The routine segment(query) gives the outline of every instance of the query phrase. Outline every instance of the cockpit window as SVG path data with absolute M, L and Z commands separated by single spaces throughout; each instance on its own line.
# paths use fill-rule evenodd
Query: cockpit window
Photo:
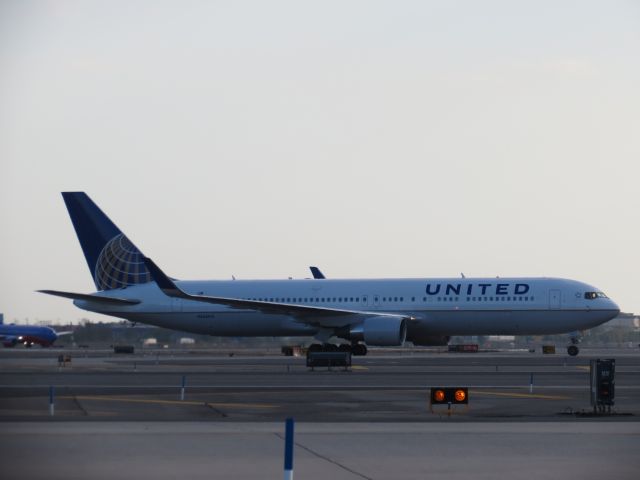
M 592 300 L 598 298 L 609 298 L 602 292 L 585 292 L 584 297 L 586 299 Z

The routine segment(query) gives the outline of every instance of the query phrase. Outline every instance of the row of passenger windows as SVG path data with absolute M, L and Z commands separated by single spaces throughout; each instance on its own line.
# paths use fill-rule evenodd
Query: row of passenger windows
M 328 302 L 339 303 L 360 303 L 361 297 L 315 297 L 293 298 L 289 297 L 285 298 L 274 298 L 252 297 L 245 300 L 279 303 L 324 303 Z M 466 297 L 466 301 L 492 301 L 533 301 L 534 297 L 530 296 L 484 297 Z M 404 297 L 374 297 L 374 303 L 377 304 L 381 302 L 385 303 L 404 302 Z M 458 302 L 460 297 L 437 297 L 437 302 Z M 411 297 L 411 302 L 416 302 L 415 297 Z M 422 302 L 427 302 L 427 297 L 423 297 Z M 366 302 L 366 297 L 363 297 L 361 301 Z
M 495 297 L 466 297 L 467 302 L 474 301 L 472 302 L 481 301 L 489 302 L 498 301 L 533 301 L 535 297 L 531 296 L 509 296 L 503 297 L 497 296 Z M 438 302 L 455 302 L 459 301 L 459 297 L 437 297 Z
M 340 303 L 359 303 L 361 299 L 358 297 L 314 297 L 308 298 L 244 298 L 253 301 L 260 301 L 280 303 L 323 303 L 327 302 Z M 405 297 L 381 297 L 381 301 L 384 303 L 397 302 L 403 302 Z M 377 303 L 380 301 L 380 297 L 375 297 L 373 302 Z M 415 297 L 411 297 L 411 301 L 415 303 Z M 366 298 L 362 298 L 362 302 L 366 302 Z M 422 300 L 426 302 L 426 296 Z
M 312 303 L 323 302 L 346 303 L 344 302 L 359 303 L 360 301 L 360 297 L 337 297 L 329 298 L 331 297 L 324 298 L 314 297 L 316 298 L 311 297 L 309 298 L 244 298 L 252 301 L 259 301 L 279 303 Z

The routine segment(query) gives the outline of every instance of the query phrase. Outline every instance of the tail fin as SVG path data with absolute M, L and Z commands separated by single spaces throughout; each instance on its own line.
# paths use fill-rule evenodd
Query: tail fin
M 98 290 L 107 290 L 125 287 L 131 285 L 146 283 L 151 281 L 151 276 L 143 261 L 144 256 L 140 251 L 99 208 L 84 192 L 63 192 L 62 195 L 95 283 Z

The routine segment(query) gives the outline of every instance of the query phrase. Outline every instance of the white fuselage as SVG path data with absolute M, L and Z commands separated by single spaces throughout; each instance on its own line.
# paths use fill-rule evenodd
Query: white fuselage
M 591 328 L 615 317 L 619 312 L 618 306 L 593 287 L 578 281 L 553 278 L 447 278 L 443 279 L 273 280 L 191 281 L 175 282 L 181 289 L 190 294 L 350 310 L 361 312 L 381 312 L 402 314 L 415 318 L 408 325 L 408 340 L 431 336 L 468 335 L 530 335 L 563 333 Z M 104 306 L 77 299 L 73 302 L 80 308 L 139 322 L 190 332 L 220 336 L 314 336 L 319 329 L 290 315 L 266 313 L 251 309 L 243 309 L 165 296 L 154 281 L 121 289 L 99 292 L 95 295 L 141 300 L 140 304 L 128 306 Z M 584 295 L 590 292 L 599 293 L 590 299 Z M 341 319 L 336 319 L 337 328 Z

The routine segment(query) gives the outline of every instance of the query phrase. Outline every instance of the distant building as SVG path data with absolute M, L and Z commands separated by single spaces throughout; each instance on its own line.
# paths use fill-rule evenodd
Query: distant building
M 627 327 L 636 329 L 640 328 L 640 316 L 630 313 L 625 313 L 621 312 L 618 316 L 605 323 L 604 325 L 610 327 Z

